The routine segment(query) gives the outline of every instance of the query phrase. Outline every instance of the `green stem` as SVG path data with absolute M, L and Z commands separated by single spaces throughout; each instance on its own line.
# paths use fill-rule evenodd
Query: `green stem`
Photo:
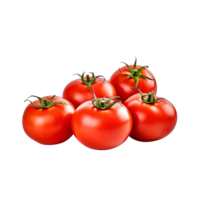
M 136 88 L 138 90 L 141 96 L 142 101 L 145 103 L 149 104 L 153 104 L 157 102 L 158 100 L 163 99 L 165 98 L 161 98 L 161 97 L 156 99 L 154 93 L 153 94 L 154 91 L 151 92 L 147 94 L 143 94 L 139 88 L 135 87 L 131 89 L 133 89 L 133 92 Z M 146 97 L 148 98 L 145 98 Z
M 152 94 L 150 92 L 148 95 L 147 101 L 146 99 L 147 102 L 151 102 L 152 96 Z
M 130 72 L 121 72 L 120 68 L 119 70 L 121 74 L 127 75 L 131 78 L 135 80 L 135 86 L 136 88 L 139 82 L 140 78 L 144 78 L 150 80 L 155 80 L 141 74 L 142 71 L 146 68 L 148 68 L 148 66 L 142 66 L 139 68 L 138 69 L 136 68 L 137 58 L 135 58 L 135 62 L 134 63 L 133 68 L 132 68 L 127 64 L 123 62 L 121 63 L 124 63 L 129 71 Z
M 88 82 L 90 82 L 90 78 L 88 74 L 86 75 L 87 81 Z
M 34 107 L 42 109 L 47 109 L 53 106 L 54 105 L 59 104 L 63 104 L 67 105 L 66 103 L 62 102 L 51 102 L 55 96 L 54 94 L 49 100 L 45 98 L 43 99 L 37 96 L 33 95 L 29 96 L 24 102 L 29 101 Z M 30 97 L 34 97 L 38 98 L 39 102 L 40 100 L 40 105 L 38 105 L 32 104 L 34 103 L 29 100 Z
M 95 82 L 97 78 L 102 77 L 104 78 L 103 82 L 102 83 L 106 80 L 105 79 L 105 77 L 101 75 L 95 76 L 93 72 L 88 72 L 92 74 L 92 75 L 91 79 L 90 77 L 87 73 L 86 78 L 85 80 L 84 75 L 85 71 L 82 75 L 78 74 L 74 74 L 77 75 L 81 78 L 81 79 L 83 83 L 87 85 L 90 92 L 92 92 L 91 87 L 91 85 Z
M 48 101 L 45 97 L 45 99 L 43 99 L 44 105 L 47 106 L 48 106 Z
M 120 102 L 121 106 L 122 104 L 123 103 L 119 100 L 116 100 L 111 103 L 110 103 L 113 98 L 119 98 L 121 97 L 117 96 L 112 97 L 105 101 L 105 97 L 101 98 L 97 98 L 95 94 L 94 89 L 93 90 L 94 99 L 92 101 L 93 105 L 97 108 L 101 110 L 109 109 L 111 107 L 115 104 L 119 102 Z
M 135 61 L 133 67 L 134 70 L 136 70 L 137 58 L 135 56 Z
M 137 76 L 138 74 L 136 70 L 134 70 L 133 75 L 133 76 Z

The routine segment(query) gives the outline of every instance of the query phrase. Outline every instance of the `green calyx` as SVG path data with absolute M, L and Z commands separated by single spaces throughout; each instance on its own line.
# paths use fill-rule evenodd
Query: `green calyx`
M 76 74 L 73 75 L 78 75 L 81 79 L 83 83 L 87 85 L 90 91 L 91 92 L 92 92 L 91 87 L 91 85 L 95 82 L 98 77 L 103 77 L 104 79 L 102 83 L 105 81 L 105 77 L 102 75 L 95 76 L 93 72 L 88 72 L 92 74 L 92 78 L 91 79 L 88 73 L 86 76 L 86 78 L 84 78 L 84 76 L 85 72 L 84 71 L 82 75 L 76 73 Z
M 67 105 L 67 103 L 59 102 L 51 102 L 55 96 L 55 95 L 50 98 L 49 100 L 45 98 L 43 99 L 37 96 L 33 95 L 29 96 L 24 102 L 29 101 L 34 107 L 42 109 L 47 109 L 54 105 L 59 104 L 63 104 Z M 34 97 L 38 98 L 39 102 L 40 100 L 41 105 L 36 105 L 32 103 L 29 99 L 30 97 Z
M 149 104 L 153 104 L 157 102 L 158 100 L 163 99 L 165 98 L 157 98 L 156 100 L 154 93 L 153 92 L 155 91 L 153 91 L 149 93 L 144 95 L 141 91 L 142 90 L 138 90 L 140 89 L 136 87 L 130 89 L 133 89 L 133 91 L 136 89 L 140 92 L 141 98 L 143 102 Z
M 119 96 L 115 96 L 110 98 L 107 100 L 105 100 L 106 96 L 102 98 L 97 98 L 95 94 L 94 89 L 93 90 L 94 99 L 92 101 L 93 105 L 97 108 L 101 110 L 109 109 L 111 107 L 118 102 L 120 102 L 122 106 L 122 102 L 119 100 L 113 101 L 111 104 L 110 101 L 114 98 L 119 98 Z
M 121 72 L 120 68 L 119 70 L 121 74 L 125 74 L 129 76 L 135 80 L 135 87 L 137 87 L 139 82 L 139 78 L 144 78 L 150 80 L 155 80 L 153 79 L 152 79 L 146 76 L 141 74 L 142 70 L 144 70 L 144 69 L 149 67 L 147 66 L 143 66 L 138 69 L 136 69 L 137 58 L 135 58 L 135 60 L 133 68 L 132 68 L 127 64 L 123 62 L 121 63 L 125 64 L 129 71 L 130 72 Z

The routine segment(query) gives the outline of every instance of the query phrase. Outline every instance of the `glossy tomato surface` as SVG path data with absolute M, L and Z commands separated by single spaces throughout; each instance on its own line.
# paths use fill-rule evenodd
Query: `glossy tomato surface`
M 76 79 L 68 84 L 65 88 L 63 92 L 63 97 L 64 99 L 68 99 L 75 107 L 76 108 L 83 103 L 94 98 L 93 94 L 89 89 L 87 85 L 83 83 L 81 79 Z M 117 93 L 114 87 L 110 82 L 106 80 L 103 82 L 104 79 L 102 78 L 97 78 L 95 82 L 91 85 L 91 89 L 93 92 L 93 88 L 97 97 L 98 98 L 105 96 L 109 97 L 108 98 L 113 96 L 117 96 Z
M 91 101 L 87 101 L 77 108 L 72 118 L 72 129 L 75 136 L 82 144 L 90 148 L 100 150 L 112 149 L 122 144 L 126 140 L 130 133 L 132 128 L 132 118 L 130 113 L 126 107 L 117 103 L 112 107 L 108 109 L 104 110 L 100 110 L 93 105 Z
M 56 96 L 52 101 L 53 102 L 63 102 L 68 104 L 69 105 L 61 104 L 57 104 L 47 109 L 43 109 L 37 108 L 30 104 L 27 106 L 24 112 L 22 121 L 24 130 L 27 135 L 31 138 L 39 143 L 48 145 L 61 143 L 65 141 L 71 137 L 73 133 L 72 134 L 71 127 L 71 120 L 72 116 L 74 113 L 75 109 L 71 102 L 68 101 Z M 40 106 L 40 104 L 39 100 L 37 100 L 32 103 Z M 42 98 L 42 99 L 46 98 L 49 99 L 53 96 L 47 96 Z
M 131 88 L 135 87 L 135 80 L 129 76 L 125 74 L 121 74 L 119 70 L 116 70 L 112 76 L 111 75 L 110 81 L 114 86 L 117 92 L 118 96 L 120 96 L 120 100 L 123 102 L 128 98 L 134 94 L 139 93 L 138 90 L 134 90 L 134 92 L 131 91 L 133 91 Z M 143 78 L 139 78 L 139 82 L 137 87 L 144 93 L 148 93 L 154 91 L 153 93 L 156 95 L 157 91 L 157 86 L 156 81 L 153 75 L 148 69 L 144 69 L 141 73 L 141 74 L 155 80 L 150 80 Z M 121 68 L 120 67 L 121 72 L 129 72 L 128 68 L 126 66 Z M 138 66 L 137 64 L 136 69 L 138 69 L 142 66 Z M 128 65 L 132 68 L 133 68 L 133 65 Z
M 169 101 L 165 99 L 161 99 L 157 101 L 157 102 L 153 104 L 149 104 L 145 103 L 141 100 L 141 96 L 140 94 L 136 94 L 128 98 L 124 103 L 124 105 L 128 108 L 131 113 L 133 120 L 133 127 L 132 131 L 130 135 L 133 139 L 146 142 L 158 140 L 165 137 L 169 134 L 171 133 L 175 126 L 177 121 L 177 113 L 175 108 Z

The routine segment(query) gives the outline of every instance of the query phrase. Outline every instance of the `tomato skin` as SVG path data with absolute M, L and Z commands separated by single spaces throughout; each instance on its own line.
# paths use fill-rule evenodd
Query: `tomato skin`
M 120 105 L 120 103 L 116 103 L 113 107 L 105 110 L 101 110 L 97 108 L 93 105 L 91 101 L 87 101 L 78 107 L 75 112 L 72 118 L 71 124 L 73 133 L 78 140 L 84 145 L 90 148 L 98 150 L 105 150 L 109 149 L 114 148 L 122 144 L 128 137 L 131 131 L 132 127 L 132 118 L 130 113 L 124 105 Z
M 24 112 L 22 120 L 23 127 L 26 134 L 31 138 L 39 143 L 47 145 L 49 145 L 61 143 L 65 141 L 70 138 L 73 134 L 71 130 L 71 118 L 75 111 L 75 109 L 71 102 L 67 101 L 60 97 L 56 96 L 55 96 L 52 102 L 58 101 L 67 103 L 69 105 L 61 104 L 53 105 L 53 106 L 47 109 L 41 109 L 37 108 L 30 104 L 27 106 Z M 32 103 L 40 106 L 40 104 L 39 100 L 37 100 Z M 47 96 L 42 98 L 43 99 L 45 98 L 49 99 L 53 96 Z
M 132 131 L 130 135 L 133 139 L 140 141 L 147 142 L 153 141 L 161 139 L 165 137 L 169 134 L 171 133 L 175 126 L 177 121 L 177 113 L 175 108 L 169 101 L 165 99 L 161 99 L 156 102 L 157 103 L 152 104 L 148 104 L 143 102 L 140 94 L 136 94 L 128 98 L 124 103 L 124 105 L 128 108 L 131 113 L 133 120 L 133 127 Z
M 68 84 L 65 88 L 63 92 L 63 97 L 64 99 L 68 99 L 71 103 L 72 102 L 75 107 L 76 108 L 83 103 L 94 98 L 92 91 L 91 93 L 87 85 L 83 83 L 81 79 L 76 79 Z M 98 99 L 98 97 L 100 97 L 107 96 L 108 98 L 113 96 L 117 96 L 117 93 L 114 87 L 109 81 L 105 80 L 104 83 L 102 83 L 104 79 L 102 78 L 97 78 L 95 82 L 91 85 L 91 90 L 95 89 L 95 93 Z
M 114 86 L 117 92 L 118 96 L 120 96 L 120 100 L 123 102 L 128 98 L 133 95 L 140 92 L 138 92 L 137 88 L 133 93 L 131 88 L 135 87 L 135 80 L 129 76 L 124 74 L 121 74 L 119 70 L 118 70 L 114 72 L 110 79 L 110 81 Z M 141 73 L 141 74 L 155 80 L 150 80 L 143 78 L 139 78 L 139 82 L 137 87 L 144 93 L 148 93 L 154 91 L 153 93 L 156 95 L 157 91 L 157 86 L 156 81 L 153 75 L 148 69 L 144 69 Z M 120 67 L 121 72 L 129 72 L 128 68 L 125 66 L 121 68 Z M 137 69 L 138 69 L 142 66 L 137 65 L 136 68 Z M 128 65 L 132 68 L 133 68 L 133 65 Z

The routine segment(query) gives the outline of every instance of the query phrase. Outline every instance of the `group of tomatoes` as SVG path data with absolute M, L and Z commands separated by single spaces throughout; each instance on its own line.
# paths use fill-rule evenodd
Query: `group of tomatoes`
M 77 74 L 80 78 L 69 83 L 64 89 L 62 98 L 57 96 L 47 96 L 42 98 L 32 95 L 29 97 L 35 97 L 39 100 L 32 102 L 28 99 L 24 101 L 29 101 L 30 103 L 26 108 L 24 112 L 22 121 L 24 130 L 28 136 L 39 143 L 48 145 L 61 143 L 67 140 L 74 134 L 77 139 L 84 145 L 93 149 L 104 150 L 114 148 L 122 144 L 129 136 L 136 140 L 146 142 L 158 140 L 168 135 L 175 127 L 177 120 L 177 113 L 175 108 L 169 101 L 164 98 L 160 98 L 156 97 L 157 87 L 156 81 L 152 73 L 148 70 L 148 66 L 138 66 L 136 59 L 134 65 L 129 65 L 124 62 L 125 66 L 114 72 L 109 81 L 105 79 L 102 75 L 97 76 L 91 71 L 91 75 Z

